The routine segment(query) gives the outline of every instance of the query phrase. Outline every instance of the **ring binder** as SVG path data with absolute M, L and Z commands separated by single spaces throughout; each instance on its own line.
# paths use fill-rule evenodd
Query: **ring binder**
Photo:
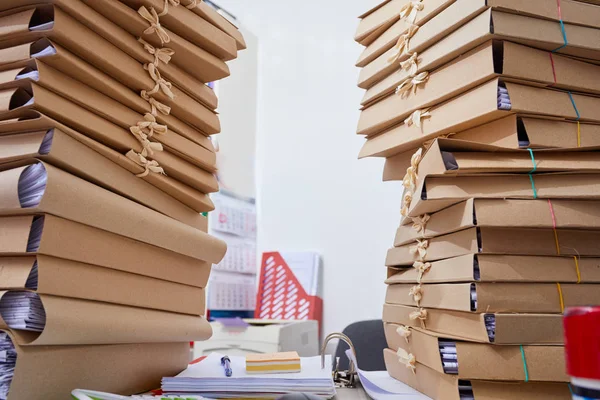
M 334 382 L 336 388 L 356 388 L 357 380 L 357 374 L 356 367 L 352 359 L 349 359 L 349 369 L 345 371 L 339 371 L 339 364 L 340 358 L 337 356 L 336 361 L 335 369 L 332 373 Z M 350 348 L 356 360 L 356 353 L 355 348 L 350 338 L 346 335 L 342 333 L 332 333 L 327 336 L 324 341 L 321 350 L 321 368 L 325 369 L 325 353 L 327 345 L 332 339 L 338 339 L 344 341 Z

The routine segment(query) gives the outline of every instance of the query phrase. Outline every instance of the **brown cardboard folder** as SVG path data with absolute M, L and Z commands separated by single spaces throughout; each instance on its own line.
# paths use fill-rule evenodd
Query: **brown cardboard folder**
M 433 261 L 470 254 L 499 254 L 552 256 L 557 255 L 568 257 L 588 257 L 600 256 L 600 248 L 597 244 L 600 239 L 600 230 L 547 229 L 490 227 L 479 227 L 466 229 L 461 231 L 392 248 L 388 252 L 386 260 L 386 266 L 412 265 L 419 258 L 424 261 Z
M 218 57 L 224 60 L 230 60 L 235 58 L 237 54 L 237 47 L 235 39 L 225 33 L 204 19 L 194 12 L 182 6 L 176 7 L 168 7 L 168 13 L 160 18 L 161 24 L 181 36 L 185 38 L 199 47 L 203 48 Z M 148 8 L 152 7 L 160 13 L 164 10 L 164 1 L 160 0 L 123 0 L 121 1 L 137 11 L 142 5 Z
M 372 61 L 387 51 L 395 45 L 399 37 L 407 31 L 411 24 L 406 18 L 398 20 L 400 8 L 407 3 L 404 1 L 394 7 L 394 12 L 392 16 L 386 9 L 386 17 L 392 17 L 397 21 L 366 47 L 360 56 L 356 64 L 359 67 L 364 67 Z M 422 2 L 423 10 L 416 13 L 415 20 L 415 24 L 419 26 L 423 25 L 432 18 L 456 0 L 429 0 L 426 2 Z M 372 24 L 364 19 L 361 21 L 360 25 L 367 23 Z
M 0 217 L 0 237 L 4 238 L 0 248 L 2 256 L 44 255 L 90 264 L 197 287 L 206 287 L 212 263 L 201 261 L 115 234 L 47 214 L 35 214 L 9 217 Z M 41 238 L 38 245 L 34 240 L 35 236 Z
M 225 243 L 205 233 L 170 218 L 44 163 L 39 162 L 43 167 L 47 179 L 39 205 L 29 208 L 23 208 L 19 195 L 19 184 L 23 172 L 31 166 L 12 167 L 4 164 L 0 173 L 1 194 L 0 199 L 0 215 L 16 215 L 28 213 L 48 213 L 101 229 L 155 246 L 201 260 L 216 263 L 220 262 L 226 251 Z
M 535 199 L 535 198 L 553 201 L 557 199 L 576 199 L 597 200 L 600 187 L 600 175 L 593 173 L 583 174 L 565 173 L 549 173 L 545 174 L 512 174 L 497 174 L 493 175 L 424 177 L 418 186 L 409 210 L 409 216 L 414 217 L 429 213 L 435 212 L 470 198 L 476 198 Z
M 189 74 L 195 78 L 203 82 L 212 82 L 227 77 L 230 73 L 227 64 L 207 51 L 196 46 L 174 33 L 166 29 L 170 41 L 167 46 L 175 52 L 172 58 L 171 62 L 180 67 Z M 127 31 L 133 36 L 142 38 L 157 48 L 163 47 L 156 33 L 146 34 L 144 32 L 149 26 L 148 21 L 142 18 L 137 12 L 118 1 L 108 0 L 83 0 L 86 4 Z
M 121 127 L 90 111 L 60 96 L 36 83 L 31 83 L 31 93 L 21 88 L 15 89 L 0 90 L 0 111 L 0 117 L 5 120 L 19 117 L 26 111 L 37 111 L 47 115 L 68 126 L 124 154 L 132 150 L 139 151 L 143 150 L 141 144 L 131 133 L 128 129 Z M 218 188 L 218 182 L 212 173 L 198 167 L 172 153 L 168 151 L 156 151 L 152 157 L 164 168 L 167 175 L 203 193 L 215 192 Z
M 485 254 L 474 255 L 468 254 L 432 262 L 428 271 L 420 276 L 419 272 L 411 266 L 404 268 L 389 268 L 386 284 L 407 283 L 448 283 L 471 282 L 516 282 L 523 283 L 527 282 L 550 283 L 600 283 L 600 272 L 598 266 L 600 262 L 600 258 L 578 258 L 576 262 L 574 258 L 564 257 L 499 255 Z
M 81 134 L 50 118 L 35 111 L 24 111 L 14 115 L 14 119 L 4 120 L 0 119 L 0 135 L 13 135 L 17 133 L 34 133 L 47 132 L 54 129 L 68 135 L 133 174 L 138 175 L 144 173 L 144 168 L 140 166 L 119 152 L 86 136 Z M 160 174 L 150 174 L 141 178 L 134 177 L 138 181 L 142 180 L 147 182 L 171 197 L 179 201 L 195 211 L 202 212 L 214 209 L 214 205 L 208 196 L 170 177 Z M 207 218 L 199 218 L 186 214 L 190 216 L 183 222 L 197 227 L 206 232 L 207 228 Z M 56 156 L 64 142 L 53 143 L 49 154 L 40 158 L 53 165 Z M 64 161 L 60 164 L 55 164 L 69 172 L 89 180 L 96 177 L 78 175 L 77 171 L 69 170 Z M 157 202 L 165 196 L 158 193 L 150 195 L 151 199 L 145 198 L 148 204 Z M 134 190 L 141 183 L 135 183 L 128 189 L 129 196 L 133 195 L 130 191 Z M 179 220 L 185 216 L 176 217 L 175 210 L 169 212 L 174 214 L 169 216 Z M 111 182 L 112 186 L 116 184 L 112 179 L 120 175 L 115 171 L 115 175 L 111 175 Z M 108 189 L 110 188 L 97 181 L 95 183 Z M 33 150 L 39 154 L 39 148 Z M 109 171 L 115 167 L 106 167 Z M 74 155 L 69 153 L 70 158 Z M 101 130 L 98 134 L 102 134 Z
M 106 96 L 83 83 L 89 81 L 84 77 L 78 81 L 59 71 L 41 62 L 33 61 L 31 67 L 0 72 L 0 90 L 5 90 L 17 87 L 21 87 L 29 91 L 32 83 L 34 82 L 79 105 L 121 127 L 128 130 L 137 123 L 146 121 L 143 116 L 151 111 L 142 107 L 145 101 L 138 96 L 134 99 L 143 103 L 126 104 L 115 100 L 120 95 L 114 96 L 108 90 Z M 180 135 L 175 128 L 169 130 L 167 125 L 167 131 L 163 134 L 155 134 L 152 139 L 161 143 L 166 147 L 168 151 L 208 171 L 214 171 L 216 159 L 214 152 L 189 139 L 184 135 Z M 29 72 L 37 72 L 35 79 L 27 78 L 21 78 L 21 74 L 25 74 Z M 103 82 L 107 87 L 111 82 L 100 75 L 97 83 Z M 168 115 L 167 120 L 178 121 Z M 165 119 L 156 117 L 162 122 L 167 123 Z M 136 96 L 131 91 L 130 96 Z M 129 108 L 130 105 L 134 105 L 133 109 Z M 119 84 L 113 80 L 113 84 Z
M 420 303 L 420 307 L 481 313 L 507 312 L 518 313 L 549 313 L 562 314 L 567 307 L 585 306 L 591 304 L 597 304 L 600 300 L 600 285 L 596 284 L 501 283 L 455 283 L 453 284 L 428 284 L 420 286 L 423 294 Z M 415 286 L 411 284 L 396 284 L 387 286 L 386 303 L 413 306 L 417 305 L 410 293 Z
M 57 128 L 5 136 L 0 136 L 0 163 L 30 160 L 36 158 L 113 192 L 137 202 L 193 227 L 205 231 L 207 218 L 197 213 L 214 209 L 210 201 L 201 209 L 195 211 L 144 180 L 137 177 L 129 171 L 118 166 L 78 140 L 82 136 L 65 127 L 61 129 Z M 63 133 L 62 129 L 69 130 L 69 134 Z
M 418 66 L 417 73 L 424 72 L 431 72 L 476 47 L 492 39 L 505 40 L 549 51 L 555 50 L 564 45 L 564 39 L 560 27 L 556 21 L 533 18 L 523 15 L 514 14 L 488 9 L 458 29 L 425 50 L 418 53 Z M 567 46 L 560 49 L 558 53 L 585 59 L 595 60 L 600 58 L 600 29 L 592 28 L 566 23 L 565 28 L 569 42 Z M 396 87 L 409 77 L 409 72 L 402 70 L 398 64 L 397 69 L 369 88 L 364 97 L 361 104 L 366 105 L 381 97 L 394 91 Z M 529 4 L 529 2 L 511 2 L 518 5 Z M 548 5 L 555 7 L 554 3 L 544 2 Z
M 400 67 L 399 62 L 406 60 L 412 52 L 419 54 L 460 28 L 472 19 L 486 10 L 492 8 L 532 17 L 532 24 L 536 24 L 536 18 L 544 18 L 537 21 L 552 22 L 560 34 L 560 26 L 557 26 L 560 17 L 559 5 L 545 0 L 530 0 L 526 2 L 516 2 L 512 0 L 457 0 L 418 29 L 410 39 L 408 52 L 399 56 L 397 61 L 393 62 L 387 61 L 399 52 L 397 48 L 391 49 L 367 65 L 362 69 L 358 85 L 363 88 L 368 88 Z M 593 28 L 600 28 L 600 9 L 573 1 L 565 2 L 565 6 L 569 9 L 565 27 L 569 44 L 575 46 L 578 32 L 571 29 L 580 29 L 591 38 L 600 36 L 600 31 L 595 32 Z M 595 54 L 591 52 L 577 54 L 584 54 L 589 58 L 598 58 L 600 48 L 592 41 L 584 41 L 580 43 L 584 47 L 588 46 L 596 50 Z M 542 32 L 548 31 L 550 40 L 555 31 L 544 25 Z M 570 49 L 564 48 L 559 51 L 569 53 Z M 553 50 L 561 46 L 559 45 L 547 50 Z M 570 32 L 574 37 L 568 37 Z M 517 33 L 523 31 L 522 27 Z
M 457 376 L 440 373 L 422 364 L 417 362 L 415 373 L 400 362 L 397 353 L 390 349 L 384 349 L 385 366 L 391 376 L 432 398 L 438 400 L 460 400 L 462 396 L 458 388 L 464 386 L 464 381 Z M 470 380 L 474 400 L 513 400 L 517 399 L 538 400 L 571 400 L 571 393 L 567 383 L 536 382 L 519 383 L 511 382 Z
M 126 394 L 135 394 L 158 388 L 163 376 L 173 376 L 185 369 L 189 359 L 189 343 L 150 343 L 140 344 L 69 346 L 16 346 L 17 354 L 17 363 L 7 400 L 18 400 L 67 399 L 74 388 L 83 387 L 101 391 Z
M 221 15 L 211 6 L 201 1 L 196 7 L 191 9 L 192 11 L 223 31 L 236 40 L 238 50 L 242 50 L 247 48 L 245 40 L 241 32 L 234 25 Z
M 210 325 L 203 317 L 128 306 L 122 305 L 42 294 L 38 295 L 46 314 L 46 321 L 42 332 L 34 332 L 11 329 L 18 344 L 35 346 L 46 345 L 124 344 L 129 343 L 159 343 L 198 340 L 206 340 L 211 337 L 212 331 Z M 0 328 L 9 329 L 4 321 L 0 319 Z M 0 292 L 0 299 L 8 292 Z M 174 322 L 175 326 L 166 325 Z
M 0 35 L 0 48 L 10 47 L 37 40 L 46 37 L 61 45 L 74 54 L 111 76 L 138 93 L 143 90 L 151 90 L 156 85 L 142 64 L 154 62 L 154 57 L 132 36 L 80 1 L 64 1 L 64 5 L 74 17 L 68 15 L 61 8 L 49 5 L 40 5 L 34 8 L 20 8 L 24 11 L 8 16 L 0 17 L 0 23 L 12 24 L 14 28 L 5 35 Z M 200 121 L 195 115 L 196 110 L 201 106 L 198 102 L 211 105 L 211 97 L 215 95 L 206 85 L 192 78 L 174 65 L 162 63 L 160 67 L 162 76 L 177 86 L 172 88 L 175 97 L 172 101 L 167 95 L 160 91 L 153 96 L 157 100 L 170 106 L 172 114 L 185 120 L 190 119 L 207 134 L 219 132 L 220 128 L 216 121 Z M 53 21 L 53 26 L 46 30 L 30 30 L 30 24 L 48 23 Z M 77 42 L 71 39 L 77 37 Z
M 579 92 L 600 94 L 600 83 L 596 77 L 600 72 L 600 66 L 576 60 L 556 54 L 550 59 L 547 52 L 508 42 L 490 41 L 468 54 L 462 56 L 452 63 L 432 72 L 427 78 L 426 82 L 418 85 L 415 90 L 404 95 L 392 94 L 369 106 L 361 112 L 357 133 L 367 135 L 377 134 L 401 122 L 415 110 L 432 107 L 469 90 L 495 77 L 512 80 L 527 81 L 538 85 Z
M 454 339 L 486 343 L 494 343 L 499 345 L 510 344 L 563 344 L 564 339 L 561 314 L 526 314 L 504 313 L 491 313 L 479 314 L 467 311 L 454 311 L 426 308 L 426 317 L 422 325 L 420 320 L 411 319 L 411 314 L 420 310 L 414 307 L 394 304 L 384 304 L 383 321 L 387 323 L 401 324 L 412 327 L 424 327 L 431 331 L 439 333 Z M 490 335 L 486 326 L 486 318 L 492 318 L 495 324 L 494 336 Z
M 582 122 L 600 122 L 600 98 L 561 91 L 532 87 L 494 79 L 445 103 L 439 105 L 429 110 L 429 115 L 423 118 L 419 126 L 403 124 L 375 136 L 369 137 L 360 152 L 359 157 L 377 156 L 388 157 L 417 148 L 427 141 L 442 135 L 455 133 L 516 113 L 527 114 L 575 120 L 579 118 Z M 507 89 L 511 105 L 510 110 L 499 109 L 498 98 L 500 86 Z
M 427 221 L 421 224 L 419 219 L 415 219 L 413 223 L 409 217 L 397 230 L 393 246 L 398 246 L 413 242 L 418 239 L 433 238 L 476 226 L 483 227 L 541 228 L 594 229 L 600 229 L 600 201 L 584 200 L 554 200 L 550 204 L 545 200 L 475 199 L 469 199 L 423 218 Z
M 518 346 L 512 345 L 498 346 L 487 344 L 456 341 L 449 341 L 455 344 L 458 368 L 458 372 L 456 376 L 460 379 L 471 380 L 550 382 L 569 382 L 564 359 L 564 347 L 544 345 L 532 346 Z M 389 347 L 395 351 L 402 349 L 414 356 L 419 364 L 424 365 L 440 373 L 445 373 L 440 350 L 441 341 L 447 342 L 447 338 L 441 335 L 418 328 L 409 328 L 410 334 L 408 342 L 396 332 L 399 325 L 386 323 L 385 332 Z M 527 374 L 524 370 L 522 354 L 527 362 Z
M 552 119 L 528 118 L 524 116 L 514 114 L 504 118 L 463 131 L 459 132 L 452 137 L 459 140 L 471 141 L 489 144 L 495 146 L 515 149 L 524 147 L 537 148 L 596 148 L 600 146 L 600 125 L 571 122 Z
M 205 311 L 205 291 L 200 288 L 107 268 L 43 255 L 36 257 L 0 257 L 0 264 L 2 268 L 0 288 L 9 290 L 20 289 L 31 289 L 40 294 L 58 296 L 152 309 L 192 315 L 202 315 Z M 28 277 L 35 267 L 38 275 L 36 285 L 27 285 Z
M 44 56 L 35 56 L 36 60 L 61 72 L 106 95 L 139 113 L 151 113 L 151 106 L 136 93 L 121 83 L 59 46 L 44 38 L 30 46 L 40 48 L 45 43 L 47 48 L 51 48 L 55 54 Z M 171 130 L 214 153 L 214 148 L 210 139 L 201 132 L 170 114 L 158 113 L 156 117 L 158 122 L 166 125 Z M 30 59 L 23 67 L 28 68 L 37 68 L 37 63 Z M 208 118 L 215 118 L 209 112 Z

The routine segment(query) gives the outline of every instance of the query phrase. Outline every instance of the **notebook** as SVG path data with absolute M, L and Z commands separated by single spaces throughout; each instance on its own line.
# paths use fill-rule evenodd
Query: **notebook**
M 242 356 L 230 356 L 231 366 L 233 373 L 232 377 L 226 377 L 221 361 L 223 354 L 213 353 L 199 363 L 190 365 L 187 369 L 175 377 L 165 377 L 162 381 L 162 389 L 166 394 L 199 395 L 210 398 L 277 398 L 286 393 L 306 393 L 315 395 L 325 398 L 332 398 L 336 393 L 331 371 L 332 357 L 326 355 L 325 368 L 321 368 L 321 357 L 315 357 L 301 358 L 301 372 L 281 374 L 257 374 L 247 375 L 246 370 L 246 359 Z

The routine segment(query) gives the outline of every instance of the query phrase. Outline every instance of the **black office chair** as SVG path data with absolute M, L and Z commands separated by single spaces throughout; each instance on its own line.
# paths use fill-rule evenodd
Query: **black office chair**
M 368 371 L 381 371 L 385 370 L 385 364 L 383 355 L 383 351 L 387 346 L 387 342 L 385 337 L 384 326 L 382 320 L 369 320 L 354 323 L 345 328 L 343 333 L 350 338 L 355 348 L 358 363 L 361 370 Z M 345 355 L 345 351 L 350 347 L 345 342 L 339 341 L 336 350 L 335 357 L 340 357 L 339 371 L 349 370 L 349 361 Z

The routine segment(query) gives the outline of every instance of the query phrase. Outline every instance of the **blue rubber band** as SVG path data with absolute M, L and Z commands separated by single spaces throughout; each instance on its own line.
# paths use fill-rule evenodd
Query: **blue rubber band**
M 577 119 L 575 120 L 579 121 L 581 117 L 572 94 L 569 90 L 568 94 L 573 107 L 576 113 L 577 117 Z
M 523 345 L 520 345 L 521 356 L 522 358 L 524 371 L 525 373 L 525 382 L 529 382 L 529 376 L 527 364 L 524 350 Z
M 559 51 L 568 46 L 568 41 L 565 26 L 563 21 L 562 19 L 558 22 L 560 23 L 561 31 L 564 44 L 552 51 L 552 53 L 555 53 Z

